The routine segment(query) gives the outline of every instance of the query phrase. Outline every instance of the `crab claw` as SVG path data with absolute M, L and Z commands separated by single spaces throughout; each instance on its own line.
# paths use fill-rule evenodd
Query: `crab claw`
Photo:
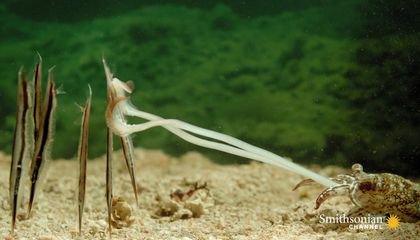
M 303 186 L 313 185 L 311 184 L 315 183 L 315 181 L 311 179 L 305 179 L 303 180 L 296 185 L 293 189 L 293 191 L 294 191 Z
M 349 190 L 349 185 L 340 185 L 342 184 L 327 188 L 323 191 L 321 193 L 316 200 L 316 204 L 315 209 L 318 209 L 323 202 L 328 198 L 343 194 L 343 192 L 348 192 Z

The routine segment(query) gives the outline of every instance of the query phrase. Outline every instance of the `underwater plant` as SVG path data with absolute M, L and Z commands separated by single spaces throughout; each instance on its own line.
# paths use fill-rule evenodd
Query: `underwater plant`
M 79 183 L 78 200 L 79 228 L 79 236 L 82 232 L 82 222 L 84 206 L 86 189 L 87 162 L 88 156 L 88 150 L 89 128 L 89 123 L 91 106 L 92 94 L 92 90 L 89 84 L 89 95 L 84 107 L 81 107 L 82 115 L 81 127 L 79 145 L 78 151 L 79 167 L 80 168 L 79 173 Z
M 22 176 L 27 176 L 28 167 L 33 149 L 33 142 L 34 140 L 32 136 L 33 132 L 33 125 L 32 112 L 30 111 L 31 105 L 31 101 L 30 86 L 27 80 L 25 79 L 21 69 L 18 74 L 18 91 L 17 104 L 16 125 L 14 135 L 13 150 L 9 180 L 9 185 L 10 203 L 12 212 L 11 231 L 14 232 L 18 206 L 20 205 L 22 198 L 22 187 L 23 183 Z
M 31 178 L 31 184 L 29 200 L 28 211 L 28 217 L 30 216 L 32 209 L 40 183 L 44 175 L 44 170 L 47 160 L 50 159 L 51 148 L 51 144 L 53 139 L 54 131 L 54 114 L 56 106 L 56 93 L 55 84 L 53 80 L 52 73 L 52 68 L 48 72 L 48 76 L 47 89 L 45 99 L 44 107 L 42 110 L 42 117 L 36 137 L 34 152 L 31 165 L 31 170 L 30 174 Z M 36 87 L 35 91 L 39 91 Z M 40 105 L 36 105 L 40 107 Z
M 17 210 L 23 197 L 22 196 L 23 181 L 22 177 L 27 175 L 29 170 L 30 183 L 30 187 L 28 209 L 26 218 L 29 218 L 45 173 L 46 162 L 50 157 L 55 125 L 54 118 L 54 113 L 57 105 L 55 84 L 53 79 L 52 68 L 48 70 L 48 79 L 44 101 L 44 106 L 41 105 L 42 97 L 41 83 L 42 77 L 42 59 L 39 54 L 39 62 L 35 67 L 32 86 L 24 77 L 23 70 L 20 70 L 18 74 L 18 84 L 17 113 L 13 145 L 13 151 L 9 181 L 9 190 L 12 213 L 11 230 L 13 234 L 15 227 L 17 214 Z M 33 92 L 33 101 L 31 96 L 31 92 Z

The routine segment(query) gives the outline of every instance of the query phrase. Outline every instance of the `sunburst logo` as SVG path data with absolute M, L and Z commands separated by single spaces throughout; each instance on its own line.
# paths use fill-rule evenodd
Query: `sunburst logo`
M 387 219 L 387 227 L 390 229 L 397 229 L 400 225 L 400 221 L 399 217 L 396 216 L 391 214 Z

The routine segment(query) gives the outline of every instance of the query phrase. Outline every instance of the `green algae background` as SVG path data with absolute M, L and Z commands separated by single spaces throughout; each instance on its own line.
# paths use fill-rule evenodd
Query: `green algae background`
M 105 79 L 101 62 L 102 55 L 106 57 L 117 77 L 123 80 L 134 80 L 136 87 L 132 100 L 136 106 L 167 118 L 177 118 L 199 126 L 226 133 L 304 164 L 335 164 L 349 167 L 354 162 L 362 163 L 368 171 L 387 171 L 414 176 L 418 174 L 415 167 L 420 155 L 420 77 L 419 8 L 415 0 L 403 1 L 362 0 L 334 1 L 231 1 L 63 1 L 7 0 L 0 4 L 0 133 L 0 149 L 10 153 L 15 119 L 17 71 L 24 65 L 29 79 L 39 51 L 44 60 L 44 78 L 48 68 L 55 65 L 55 79 L 65 93 L 59 95 L 56 132 L 53 153 L 53 158 L 73 158 L 77 151 L 81 112 L 76 104 L 83 104 L 87 95 L 87 83 L 92 86 L 94 93 L 90 133 L 90 158 L 105 154 Z M 188 144 L 162 129 L 153 129 L 134 136 L 134 142 L 136 147 L 157 148 L 176 155 L 192 150 L 203 151 L 217 162 L 226 163 L 247 161 Z

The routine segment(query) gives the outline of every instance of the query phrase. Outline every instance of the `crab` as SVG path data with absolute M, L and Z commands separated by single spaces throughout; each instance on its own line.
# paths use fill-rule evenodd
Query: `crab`
M 365 213 L 380 215 L 394 214 L 400 218 L 403 222 L 416 222 L 420 220 L 420 185 L 395 174 L 385 173 L 376 174 L 364 173 L 362 164 L 353 164 L 351 174 L 340 175 L 331 179 L 337 184 L 322 191 L 316 200 L 315 209 L 319 209 L 323 202 L 332 197 L 340 195 L 347 194 L 352 202 L 355 206 L 348 212 L 347 216 L 359 216 Z M 302 186 L 312 184 L 314 181 L 310 179 L 306 179 L 297 184 L 294 190 Z

